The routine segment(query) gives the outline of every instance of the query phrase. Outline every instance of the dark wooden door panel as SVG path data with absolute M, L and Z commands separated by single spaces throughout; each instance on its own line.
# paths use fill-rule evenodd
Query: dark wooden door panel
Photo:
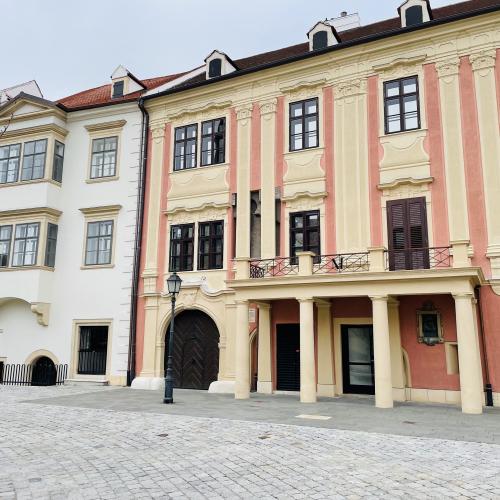
M 300 391 L 300 326 L 295 324 L 289 324 L 287 325 L 277 325 L 277 389 L 287 391 Z

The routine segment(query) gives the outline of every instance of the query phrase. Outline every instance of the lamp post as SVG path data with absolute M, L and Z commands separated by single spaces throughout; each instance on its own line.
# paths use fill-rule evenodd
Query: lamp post
M 175 271 L 167 280 L 168 291 L 171 296 L 171 303 L 172 307 L 168 347 L 168 351 L 167 368 L 165 378 L 165 393 L 163 402 L 166 404 L 173 404 L 173 387 L 174 383 L 172 363 L 173 353 L 174 322 L 175 318 L 175 309 L 176 297 L 179 292 L 181 287 L 182 280 Z

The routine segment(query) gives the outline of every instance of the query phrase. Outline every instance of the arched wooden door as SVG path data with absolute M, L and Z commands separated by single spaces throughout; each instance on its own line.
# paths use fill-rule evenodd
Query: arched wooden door
M 213 320 L 207 315 L 200 311 L 193 310 L 183 312 L 175 317 L 175 324 L 173 358 L 174 386 L 178 388 L 207 390 L 212 382 L 217 380 L 219 365 L 219 332 Z M 165 352 L 164 367 L 166 372 L 167 364 L 169 332 L 168 326 L 165 341 Z
M 55 366 L 53 362 L 50 358 L 44 356 L 40 358 L 33 364 L 32 373 L 31 386 L 49 386 L 56 385 L 57 377 L 57 371 Z

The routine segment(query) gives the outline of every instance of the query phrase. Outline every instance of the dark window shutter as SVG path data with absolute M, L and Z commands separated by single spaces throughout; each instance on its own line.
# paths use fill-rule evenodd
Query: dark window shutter
M 221 76 L 222 70 L 222 60 L 219 58 L 215 59 L 213 59 L 209 64 L 209 78 L 213 78 Z
M 406 26 L 408 27 L 418 25 L 423 23 L 423 10 L 422 6 L 412 6 L 406 10 L 405 14 L 406 18 Z
M 313 35 L 313 50 L 320 50 L 325 48 L 328 47 L 328 36 L 327 32 L 323 30 L 318 32 Z
M 124 81 L 118 81 L 113 84 L 113 98 L 122 97 L 124 93 Z
M 409 269 L 424 269 L 429 267 L 429 260 L 428 241 L 425 198 L 408 199 L 408 216 L 409 248 L 411 249 L 409 257 L 410 258 Z

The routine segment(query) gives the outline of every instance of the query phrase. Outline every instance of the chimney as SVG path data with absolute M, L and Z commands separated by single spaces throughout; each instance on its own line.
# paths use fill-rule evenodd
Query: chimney
M 339 17 L 333 18 L 328 20 L 328 23 L 334 27 L 338 33 L 340 32 L 360 27 L 361 23 L 360 17 L 358 13 L 349 14 L 347 11 L 342 11 Z

